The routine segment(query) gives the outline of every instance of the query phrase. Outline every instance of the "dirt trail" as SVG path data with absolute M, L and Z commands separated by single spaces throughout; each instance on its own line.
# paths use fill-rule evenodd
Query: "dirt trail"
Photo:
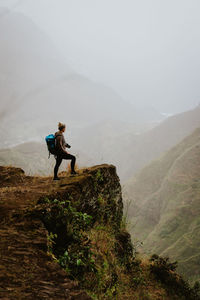
M 60 183 L 70 181 L 70 178 L 64 178 L 59 182 L 53 182 L 51 177 L 34 177 L 26 176 L 21 169 L 9 167 L 0 167 L 0 299 L 57 299 L 90 299 L 85 292 L 80 290 L 77 283 L 67 278 L 65 272 L 47 253 L 47 232 L 40 220 L 31 218 L 27 214 L 28 209 L 35 205 L 40 197 L 56 189 Z

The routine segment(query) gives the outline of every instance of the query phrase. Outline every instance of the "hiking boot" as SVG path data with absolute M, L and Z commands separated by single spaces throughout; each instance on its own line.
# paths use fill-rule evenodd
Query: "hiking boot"
M 54 177 L 53 180 L 60 180 L 60 178 L 58 177 Z
M 71 171 L 71 175 L 74 175 L 79 174 L 75 171 Z

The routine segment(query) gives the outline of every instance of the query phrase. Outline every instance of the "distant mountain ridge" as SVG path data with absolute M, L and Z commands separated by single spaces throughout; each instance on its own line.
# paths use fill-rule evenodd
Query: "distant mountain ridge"
M 127 158 L 128 164 L 127 169 L 123 172 L 123 177 L 127 180 L 142 168 L 153 160 L 167 151 L 178 143 L 184 138 L 192 133 L 196 128 L 200 127 L 200 105 L 195 108 L 191 110 L 169 117 L 156 126 L 152 129 L 138 136 L 133 137 L 129 144 L 129 148 L 132 151 L 127 152 Z
M 128 213 L 130 219 L 133 226 L 132 235 L 133 239 L 138 239 L 144 242 L 144 250 L 148 253 L 157 253 L 163 256 L 168 254 L 172 260 L 178 260 L 179 264 L 179 270 L 191 281 L 200 280 L 200 270 L 199 266 L 200 254 L 200 218 L 200 140 L 200 127 L 160 158 L 152 162 L 126 183 L 124 193 L 129 208 Z
M 119 122 L 107 121 L 89 126 L 81 131 L 76 137 L 74 141 L 77 148 L 83 145 L 85 150 L 90 156 L 95 158 L 96 163 L 108 162 L 116 165 L 121 179 L 125 182 L 129 178 L 138 172 L 142 168 L 160 155 L 161 155 L 179 142 L 196 128 L 200 126 L 200 106 L 192 110 L 176 115 L 169 117 L 162 122 L 149 124 L 149 123 L 143 124 Z

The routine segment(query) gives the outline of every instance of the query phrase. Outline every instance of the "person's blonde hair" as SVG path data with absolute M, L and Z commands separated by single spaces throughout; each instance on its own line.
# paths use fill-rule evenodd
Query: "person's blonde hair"
M 63 123 L 59 122 L 58 125 L 58 129 L 61 130 L 67 126 Z

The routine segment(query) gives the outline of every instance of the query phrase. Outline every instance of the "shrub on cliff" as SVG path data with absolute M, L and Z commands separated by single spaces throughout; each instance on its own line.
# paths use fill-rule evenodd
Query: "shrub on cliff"
M 165 286 L 167 286 L 169 294 L 179 295 L 181 299 L 185 299 L 189 300 L 200 299 L 200 287 L 198 283 L 197 282 L 193 288 L 191 288 L 187 281 L 184 280 L 181 276 L 176 273 L 177 266 L 177 262 L 170 262 L 169 258 L 167 257 L 161 257 L 155 254 L 151 256 L 150 261 L 150 268 L 151 272 L 155 275 L 158 280 L 162 282 Z

